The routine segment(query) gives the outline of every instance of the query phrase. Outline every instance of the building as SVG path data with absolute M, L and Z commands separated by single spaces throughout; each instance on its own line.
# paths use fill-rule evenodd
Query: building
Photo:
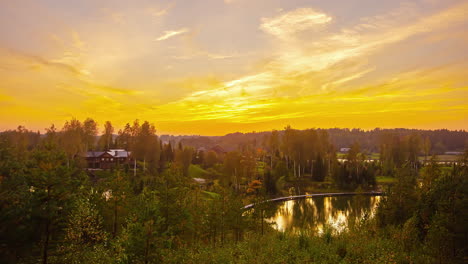
M 111 149 L 107 151 L 92 151 L 86 152 L 85 157 L 87 164 L 87 169 L 109 169 L 114 168 L 120 165 L 126 165 L 131 163 L 131 152 L 123 149 Z
M 349 152 L 350 148 L 346 147 L 342 147 L 344 148 L 340 148 L 340 152 L 342 153 L 346 153 Z

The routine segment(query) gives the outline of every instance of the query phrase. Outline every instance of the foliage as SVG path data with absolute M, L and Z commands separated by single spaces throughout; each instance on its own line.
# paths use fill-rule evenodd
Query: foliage
M 132 151 L 137 167 L 134 171 L 118 167 L 107 171 L 83 170 L 80 154 L 95 147 L 97 124 L 91 118 L 81 122 L 73 118 L 58 132 L 53 125 L 44 137 L 23 127 L 0 134 L 0 263 L 185 263 L 462 263 L 468 251 L 466 244 L 467 228 L 468 152 L 452 167 L 441 169 L 434 158 L 424 166 L 416 160 L 422 143 L 418 135 L 409 133 L 403 136 L 391 134 L 381 139 L 381 161 L 368 162 L 366 148 L 355 142 L 343 160 L 338 160 L 328 132 L 320 129 L 274 131 L 261 141 L 249 140 L 230 152 L 200 150 L 174 142 L 163 143 L 155 133 L 155 126 L 148 122 L 127 124 L 114 139 L 110 122 L 106 123 L 98 148 L 122 147 Z M 292 184 L 296 187 L 313 180 L 321 184 L 333 184 L 341 190 L 353 189 L 359 191 L 376 187 L 375 175 L 388 175 L 384 180 L 392 179 L 393 183 L 378 208 L 374 218 L 367 218 L 346 232 L 335 233 L 325 226 L 322 235 L 317 236 L 305 231 L 299 234 L 277 232 L 266 220 L 274 214 L 266 200 L 286 192 Z M 210 178 L 209 184 L 198 184 L 194 178 Z M 249 203 L 255 203 L 254 209 L 246 211 L 242 208 Z M 425 138 L 425 153 L 429 152 L 430 145 Z

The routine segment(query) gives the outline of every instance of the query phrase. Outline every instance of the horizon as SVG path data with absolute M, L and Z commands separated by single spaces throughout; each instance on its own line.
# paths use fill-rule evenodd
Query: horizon
M 400 127 L 377 127 L 371 128 L 347 127 L 314 127 L 298 128 L 291 126 L 289 126 L 293 129 L 302 131 L 311 129 L 322 130 L 330 130 L 334 129 L 347 130 L 351 131 L 356 129 L 360 130 L 364 132 L 368 132 L 373 131 L 377 129 L 384 130 L 400 130 L 398 129 L 407 130 L 434 131 L 447 130 L 453 132 L 467 132 L 467 129 L 452 129 L 442 128 L 428 129 L 422 128 Z M 158 129 L 157 124 L 147 121 L 151 124 L 155 125 L 156 131 L 155 135 L 159 136 L 192 137 L 222 137 L 227 135 L 240 133 L 241 134 L 264 133 L 269 133 L 273 131 L 284 131 L 287 125 L 285 127 L 277 129 L 264 130 L 240 131 L 236 131 L 230 132 L 223 134 L 180 134 L 161 132 Z M 45 129 L 31 129 L 23 125 L 19 125 L 14 128 L 2 129 L 0 133 L 15 130 L 20 126 L 32 132 L 38 132 L 42 135 L 45 135 Z M 98 122 L 98 132 L 96 136 L 97 137 L 103 136 L 103 125 L 101 126 Z M 117 127 L 113 126 L 114 130 L 113 135 L 118 136 L 118 132 L 121 127 Z M 53 124 L 59 133 L 62 128 Z M 144 122 L 147 120 L 138 120 Z M 127 122 L 130 124 L 132 122 Z M 78 120 L 81 122 L 82 120 Z
M 211 136 L 239 132 L 279 130 L 288 125 L 300 129 L 311 127 L 359 127 L 363 129 L 401 127 L 420 129 L 468 130 L 468 40 L 466 36 L 468 3 L 460 0 L 436 1 L 430 0 L 377 2 L 368 0 L 334 1 L 284 1 L 210 0 L 189 2 L 138 0 L 129 4 L 124 1 L 83 1 L 72 3 L 53 0 L 35 1 L 3 1 L 0 6 L 0 130 L 13 129 L 20 125 L 40 132 L 52 124 L 59 125 L 74 117 L 81 120 L 91 115 L 100 125 L 110 119 L 115 127 L 122 127 L 137 116 L 141 120 L 152 120 L 160 133 L 177 135 L 196 134 Z

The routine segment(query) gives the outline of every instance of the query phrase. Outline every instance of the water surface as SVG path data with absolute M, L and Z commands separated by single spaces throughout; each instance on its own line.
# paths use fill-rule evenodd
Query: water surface
M 381 198 L 380 196 L 358 195 L 353 196 L 321 197 L 316 197 L 278 202 L 272 202 L 270 207 L 268 220 L 276 230 L 297 233 L 304 231 L 319 235 L 323 233 L 325 228 L 329 228 L 332 232 L 336 233 L 343 232 L 349 227 L 365 218 L 373 218 L 378 204 Z

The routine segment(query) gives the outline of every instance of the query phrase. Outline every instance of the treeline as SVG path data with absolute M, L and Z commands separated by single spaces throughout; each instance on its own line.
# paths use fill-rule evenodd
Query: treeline
M 15 146 L 20 155 L 38 145 L 41 140 L 53 140 L 65 152 L 68 164 L 73 161 L 82 167 L 86 166 L 83 158 L 86 151 L 107 150 L 115 148 L 128 150 L 132 153 L 133 165 L 126 164 L 126 172 L 132 170 L 135 175 L 138 169 L 153 174 L 161 173 L 168 168 L 178 168 L 183 175 L 188 176 L 191 164 L 199 165 L 206 171 L 205 176 L 213 180 L 218 179 L 238 190 L 243 189 L 253 189 L 248 186 L 256 179 L 268 184 L 268 193 L 275 194 L 279 192 L 286 181 L 305 177 L 320 182 L 326 181 L 331 182 L 341 189 L 353 189 L 359 186 L 366 188 L 375 188 L 375 175 L 393 176 L 397 169 L 408 163 L 414 170 L 418 170 L 422 165 L 418 156 L 424 155 L 426 161 L 435 151 L 430 137 L 425 137 L 416 130 L 375 130 L 367 132 L 360 130 L 317 129 L 297 130 L 288 126 L 282 131 L 243 134 L 239 133 L 231 134 L 224 137 L 231 145 L 237 142 L 236 148 L 226 151 L 218 145 L 212 147 L 209 137 L 194 137 L 189 139 L 182 137 L 158 137 L 154 125 L 146 121 L 140 124 L 138 120 L 127 124 L 115 134 L 115 129 L 109 121 L 105 122 L 100 137 L 97 123 L 89 118 L 81 122 L 75 119 L 66 122 L 61 131 L 52 125 L 44 135 L 20 127 L 16 130 L 2 132 L 1 137 Z M 348 153 L 338 159 L 337 148 L 329 131 L 335 134 L 339 132 L 355 134 L 369 133 L 379 135 L 378 147 L 379 159 L 371 158 L 373 154 L 358 141 L 353 142 Z M 467 133 L 454 131 L 459 136 Z M 404 134 L 409 131 L 414 131 L 410 134 Z M 397 132 L 404 131 L 403 135 Z
M 332 128 L 330 129 L 315 129 L 319 131 L 323 130 L 327 132 L 330 138 L 330 142 L 339 150 L 341 148 L 349 148 L 354 142 L 358 142 L 363 150 L 370 152 L 379 152 L 381 139 L 389 134 L 396 135 L 400 137 L 404 137 L 413 134 L 417 134 L 424 139 L 428 138 L 432 145 L 430 154 L 442 154 L 447 151 L 463 151 L 468 142 L 468 132 L 461 130 L 445 130 L 447 129 L 433 130 L 405 129 L 401 128 L 395 129 L 383 129 L 377 128 L 372 130 Z M 250 133 L 234 133 L 216 137 L 194 136 L 171 136 L 165 135 L 161 137 L 165 140 L 175 142 L 181 142 L 185 145 L 197 147 L 210 147 L 218 145 L 227 150 L 235 150 L 244 142 L 255 142 L 260 145 L 265 135 L 268 135 L 272 132 L 254 132 Z M 277 132 L 281 135 L 286 131 L 282 130 Z

